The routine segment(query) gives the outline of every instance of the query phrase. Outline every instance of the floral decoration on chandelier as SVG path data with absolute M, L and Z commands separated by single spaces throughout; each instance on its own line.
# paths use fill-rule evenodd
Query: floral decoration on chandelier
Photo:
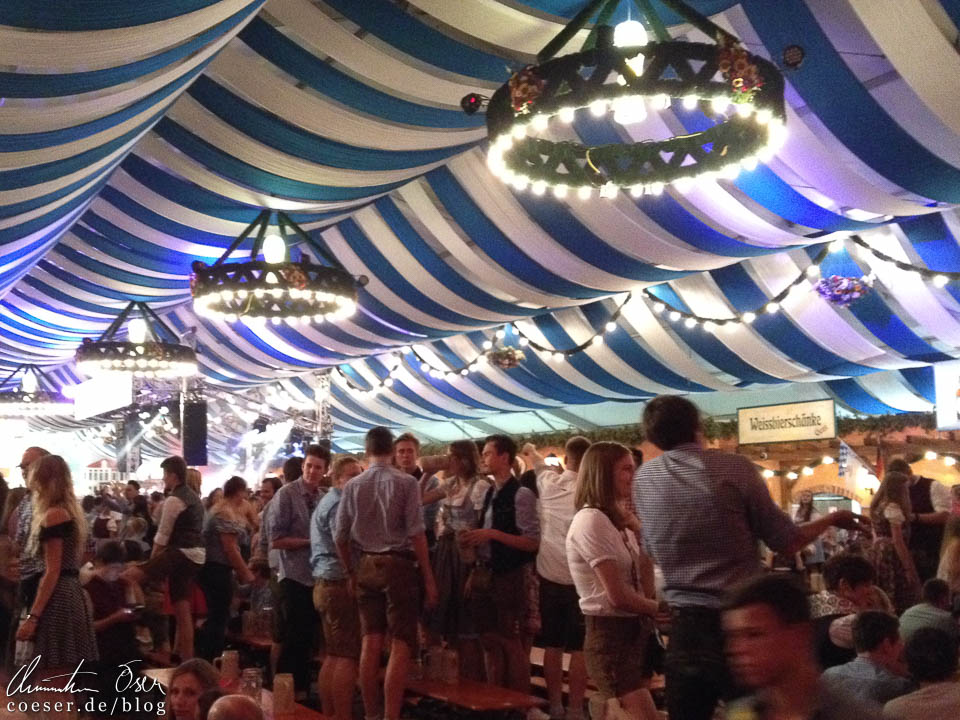
M 764 81 L 757 64 L 751 61 L 751 55 L 743 48 L 722 38 L 718 48 L 718 69 L 731 86 L 733 103 L 739 104 L 753 102 L 755 93 L 763 89 Z
M 525 358 L 524 352 L 518 348 L 510 346 L 505 346 L 494 349 L 487 352 L 486 356 L 489 363 L 494 366 L 506 370 L 516 368 Z
M 868 282 L 863 278 L 857 278 L 844 276 L 832 275 L 823 278 L 816 284 L 815 288 L 818 294 L 829 302 L 837 306 L 846 307 L 871 291 Z

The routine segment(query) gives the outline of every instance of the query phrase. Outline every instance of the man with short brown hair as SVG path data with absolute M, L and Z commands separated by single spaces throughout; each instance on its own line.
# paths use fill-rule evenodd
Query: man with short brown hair
M 418 566 L 425 588 L 427 607 L 436 606 L 437 589 L 430 565 L 422 515 L 419 486 L 415 478 L 393 466 L 394 445 L 392 432 L 384 427 L 375 427 L 366 434 L 365 447 L 370 466 L 344 487 L 336 523 L 338 556 L 357 590 L 363 637 L 360 664 L 360 679 L 366 718 L 372 720 L 379 716 L 379 665 L 385 635 L 389 632 L 393 639 L 384 682 L 384 717 L 388 720 L 399 720 L 412 649 L 416 647 L 419 607 Z M 353 561 L 352 545 L 360 552 L 359 561 Z

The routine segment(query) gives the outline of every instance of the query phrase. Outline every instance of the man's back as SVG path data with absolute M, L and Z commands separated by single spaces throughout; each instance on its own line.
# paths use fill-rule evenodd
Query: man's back
M 694 444 L 683 444 L 644 464 L 637 473 L 634 482 L 634 502 L 642 523 L 645 542 L 664 574 L 666 599 L 671 605 L 719 607 L 724 592 L 733 584 L 761 572 L 757 543 L 760 539 L 775 550 L 784 550 L 797 535 L 797 527 L 773 502 L 765 485 L 748 459 L 741 456 L 703 449 Z
M 936 628 L 942 630 L 955 640 L 960 639 L 960 627 L 949 612 L 928 603 L 920 603 L 909 608 L 903 613 L 900 619 L 900 629 L 903 640 L 907 642 L 917 630 L 926 627 Z
M 954 680 L 928 685 L 916 691 L 891 700 L 884 706 L 883 717 L 890 720 L 935 720 L 960 717 L 960 684 Z
M 411 549 L 410 537 L 424 531 L 418 481 L 412 476 L 385 463 L 373 463 L 368 469 L 351 480 L 344 488 L 337 519 L 338 535 L 342 536 L 349 533 L 351 539 L 362 551 L 376 553 Z
M 827 669 L 823 675 L 823 681 L 840 695 L 881 704 L 910 692 L 914 686 L 907 678 L 898 676 L 868 658 L 860 656 L 850 662 Z

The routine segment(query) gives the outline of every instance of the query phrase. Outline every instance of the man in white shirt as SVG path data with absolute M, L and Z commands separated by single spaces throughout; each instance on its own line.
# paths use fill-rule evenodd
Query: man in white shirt
M 532 444 L 525 445 L 522 454 L 525 460 L 536 472 L 539 497 L 540 541 L 536 564 L 540 582 L 540 609 L 542 621 L 541 638 L 545 648 L 543 670 L 547 688 L 550 717 L 556 720 L 565 717 L 569 720 L 581 719 L 587 679 L 583 650 L 585 623 L 566 557 L 566 536 L 576 510 L 574 502 L 581 459 L 591 444 L 586 437 L 573 436 L 565 444 L 565 470 L 560 472 L 548 465 Z M 563 681 L 562 661 L 564 652 L 569 652 L 571 656 L 568 674 L 569 702 L 565 715 L 562 703 Z

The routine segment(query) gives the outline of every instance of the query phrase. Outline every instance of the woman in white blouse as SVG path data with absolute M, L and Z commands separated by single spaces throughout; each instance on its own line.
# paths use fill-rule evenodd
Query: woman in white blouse
M 635 462 L 629 449 L 617 442 L 597 442 L 588 449 L 581 463 L 575 500 L 577 510 L 566 538 L 567 559 L 586 621 L 584 652 L 588 674 L 607 703 L 608 716 L 626 715 L 633 719 L 652 720 L 658 716 L 649 691 L 644 688 L 644 653 L 658 607 L 654 594 L 653 564 L 637 543 L 639 524 L 635 516 L 623 509 L 631 491 Z
M 870 505 L 870 514 L 875 536 L 871 554 L 877 577 L 877 585 L 883 589 L 891 600 L 898 616 L 920 600 L 920 579 L 908 548 L 909 540 L 909 524 L 907 520 L 912 513 L 908 488 L 910 480 L 909 476 L 896 472 L 887 472 Z

